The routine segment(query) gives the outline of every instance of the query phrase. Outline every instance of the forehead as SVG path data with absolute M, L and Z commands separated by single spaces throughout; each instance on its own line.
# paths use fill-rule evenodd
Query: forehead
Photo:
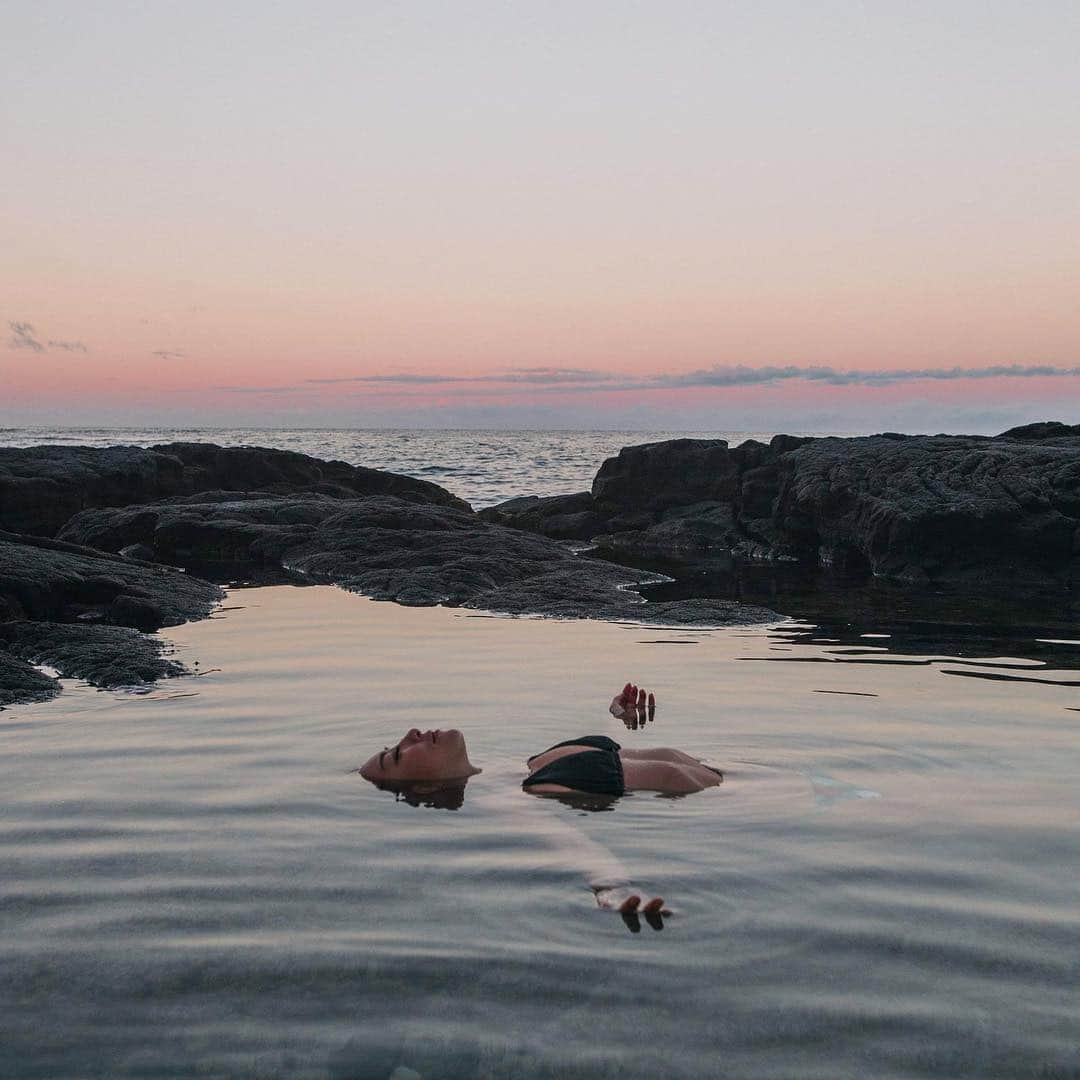
M 385 770 L 384 765 L 392 763 L 392 754 L 393 748 L 391 747 L 385 751 L 381 751 L 374 754 L 361 765 L 359 772 L 367 778 L 374 778 L 379 777 L 385 774 Z

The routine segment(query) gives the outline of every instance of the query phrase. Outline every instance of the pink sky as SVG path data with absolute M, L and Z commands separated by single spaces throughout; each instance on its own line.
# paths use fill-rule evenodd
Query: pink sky
M 17 162 L 0 215 L 0 424 L 98 424 L 742 427 L 787 428 L 969 425 L 973 431 L 1045 415 L 1078 421 L 1080 348 L 1080 121 L 1078 115 L 1080 19 L 1074 6 L 958 5 L 922 22 L 840 6 L 828 22 L 796 5 L 756 12 L 675 4 L 646 11 L 602 4 L 572 17 L 559 9 L 527 22 L 500 5 L 477 4 L 468 27 L 443 15 L 327 4 L 312 13 L 276 11 L 249 21 L 203 2 L 172 12 L 128 10 L 104 31 L 92 13 L 15 3 L 19 51 L 0 80 Z M 845 379 L 785 378 L 754 385 L 656 386 L 695 371 L 828 367 Z M 983 378 L 918 379 L 920 370 L 974 368 Z M 897 376 L 886 386 L 842 384 L 882 369 Z M 1010 375 L 999 367 L 1059 373 Z

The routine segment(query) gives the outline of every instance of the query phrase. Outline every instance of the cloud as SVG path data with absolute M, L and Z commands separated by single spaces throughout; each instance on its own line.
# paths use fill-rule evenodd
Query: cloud
M 500 375 L 486 376 L 476 381 L 539 384 L 594 383 L 606 383 L 621 378 L 615 373 L 594 369 L 547 367 L 535 367 L 509 371 Z
M 152 352 L 153 356 L 159 359 L 167 361 L 183 358 L 186 354 L 182 351 L 176 350 L 159 349 Z
M 243 394 L 270 394 L 303 393 L 305 388 L 293 386 L 246 386 L 221 385 L 212 387 L 215 391 Z
M 54 340 L 48 340 L 46 345 L 40 341 L 32 324 L 21 321 L 9 321 L 8 325 L 10 333 L 8 348 L 27 350 L 37 353 L 42 353 L 52 349 L 73 353 L 79 352 L 84 353 L 89 352 L 86 346 L 82 341 Z
M 386 374 L 382 375 L 353 376 L 329 378 L 313 378 L 305 380 L 306 383 L 323 385 L 353 383 L 392 383 L 412 385 L 420 385 L 467 382 L 475 381 L 464 376 L 454 376 L 415 374 Z
M 24 349 L 39 353 L 44 352 L 46 347 L 37 339 L 33 326 L 29 323 L 16 321 L 9 321 L 8 325 L 10 330 L 9 347 L 13 349 Z
M 478 376 L 409 373 L 364 375 L 343 377 L 306 379 L 305 383 L 325 385 L 350 383 L 371 384 L 430 385 L 468 383 L 493 383 L 547 385 L 606 382 L 622 378 L 618 374 L 594 369 L 551 367 L 510 369 L 505 372 Z
M 1014 364 L 979 367 L 867 369 L 843 370 L 828 366 L 769 365 L 758 367 L 743 365 L 722 365 L 679 373 L 647 375 L 636 377 L 596 369 L 561 367 L 538 367 L 517 369 L 486 375 L 397 373 L 306 379 L 306 385 L 354 384 L 416 387 L 462 384 L 504 386 L 505 390 L 471 391 L 467 393 L 508 393 L 523 385 L 533 386 L 543 393 L 589 393 L 603 391 L 651 391 L 686 388 L 717 388 L 768 385 L 799 380 L 839 386 L 857 385 L 878 386 L 923 380 L 947 381 L 973 379 L 1071 377 L 1080 375 L 1080 367 Z
M 425 388 L 449 387 L 439 392 L 442 398 L 473 399 L 505 397 L 523 393 L 526 386 L 536 395 L 586 395 L 609 392 L 656 391 L 691 388 L 727 388 L 774 385 L 785 382 L 802 381 L 827 385 L 882 387 L 891 384 L 924 380 L 947 381 L 1080 376 L 1080 367 L 1014 364 L 966 368 L 900 368 L 880 370 L 842 370 L 827 366 L 718 366 L 681 373 L 635 376 L 584 368 L 540 367 L 517 369 L 486 375 L 399 373 L 305 379 L 301 385 L 273 386 L 220 385 L 213 388 L 222 393 L 260 395 L 315 394 L 322 387 L 350 384 L 358 388 L 343 397 L 365 399 L 372 395 L 359 387 L 385 387 L 394 399 L 426 398 Z M 161 349 L 153 354 L 164 359 L 184 355 Z
M 1080 367 L 1061 367 L 1050 365 L 996 365 L 978 368 L 923 368 L 843 371 L 825 366 L 767 366 L 758 368 L 739 366 L 721 366 L 678 374 L 654 376 L 646 381 L 622 387 L 630 389 L 760 385 L 790 380 L 818 381 L 834 385 L 885 385 L 900 382 L 928 380 L 992 379 L 1006 377 L 1080 376 Z

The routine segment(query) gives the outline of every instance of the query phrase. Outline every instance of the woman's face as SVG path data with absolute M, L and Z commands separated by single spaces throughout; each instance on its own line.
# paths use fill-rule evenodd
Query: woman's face
M 367 780 L 413 781 L 461 779 L 478 772 L 468 759 L 464 737 L 457 729 L 420 731 L 414 728 L 409 730 L 397 744 L 386 748 L 366 761 L 359 772 Z

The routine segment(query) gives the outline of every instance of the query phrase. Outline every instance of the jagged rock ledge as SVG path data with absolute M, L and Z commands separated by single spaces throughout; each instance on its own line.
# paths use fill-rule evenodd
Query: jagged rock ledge
M 102 688 L 129 686 L 184 672 L 181 665 L 161 658 L 165 643 L 141 633 L 207 616 L 223 594 L 220 587 L 169 567 L 149 564 L 50 539 L 0 532 L 0 707 L 20 701 L 46 700 L 60 689 L 56 680 L 37 671 L 31 664 L 47 664 L 65 677 L 80 678 Z
M 336 461 L 325 461 L 295 452 L 249 446 L 223 447 L 208 443 L 169 443 L 147 448 L 120 446 L 101 448 L 47 445 L 28 448 L 0 448 L 0 528 L 13 532 L 53 537 L 74 514 L 88 508 L 132 505 L 213 490 L 256 491 L 280 495 L 316 492 L 343 498 L 372 494 L 389 494 L 410 501 L 467 508 L 467 504 L 433 483 Z
M 651 622 L 727 625 L 771 621 L 775 612 L 725 601 L 675 602 L 646 605 L 634 586 L 661 579 L 658 575 L 575 554 L 571 547 L 548 538 L 482 521 L 470 510 L 405 502 L 393 496 L 372 496 L 343 500 L 321 495 L 279 497 L 217 492 L 137 507 L 85 511 L 73 518 L 61 532 L 62 539 L 102 550 L 137 550 L 147 557 L 182 566 L 212 565 L 240 572 L 253 567 L 283 567 L 311 582 L 330 583 L 372 598 L 416 606 L 441 604 L 505 613 L 616 620 L 646 618 Z
M 995 437 L 882 435 L 854 438 L 803 438 L 780 435 L 767 445 L 751 440 L 731 449 L 723 440 L 679 440 L 628 447 L 602 465 L 589 492 L 543 499 L 515 499 L 480 512 L 483 519 L 553 537 L 588 541 L 605 557 L 641 565 L 667 567 L 694 566 L 720 559 L 788 561 L 854 571 L 911 584 L 943 583 L 965 586 L 1071 588 L 1080 576 L 1080 427 L 1046 422 L 1013 429 Z

